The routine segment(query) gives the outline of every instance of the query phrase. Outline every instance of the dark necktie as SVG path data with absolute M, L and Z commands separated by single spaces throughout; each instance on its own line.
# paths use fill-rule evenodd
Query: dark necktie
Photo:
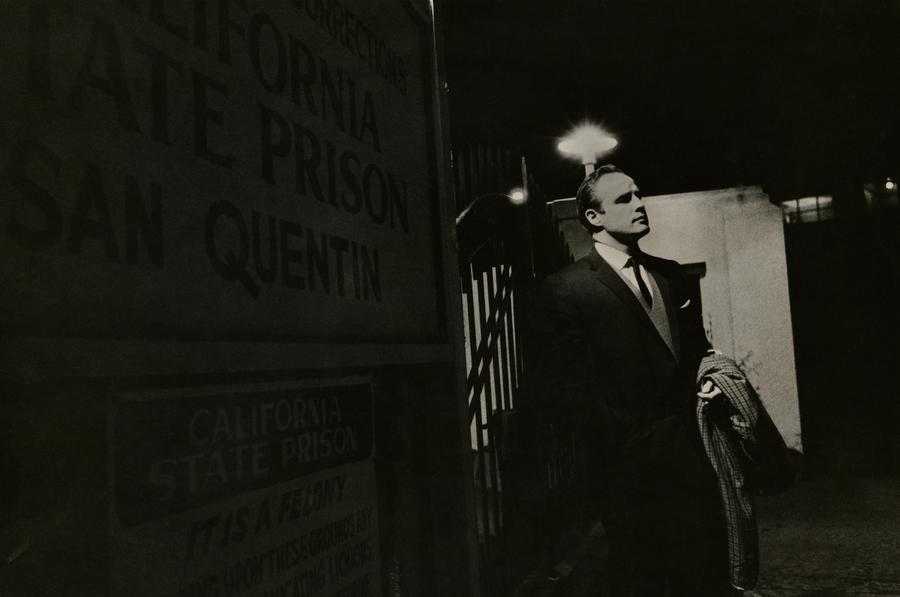
M 640 266 L 642 261 L 640 253 L 631 256 L 626 263 L 626 267 L 632 267 L 634 271 L 637 284 L 640 291 L 648 306 L 652 307 L 652 295 L 650 290 L 643 279 L 640 272 Z

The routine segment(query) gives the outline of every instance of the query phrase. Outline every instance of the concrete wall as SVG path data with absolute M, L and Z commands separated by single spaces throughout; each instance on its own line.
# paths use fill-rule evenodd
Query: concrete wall
M 645 198 L 652 231 L 640 244 L 647 253 L 675 259 L 683 264 L 705 263 L 707 273 L 701 280 L 704 325 L 714 346 L 741 363 L 789 447 L 802 450 L 793 338 L 781 211 L 758 187 L 746 187 Z M 592 241 L 575 217 L 574 200 L 564 199 L 550 205 L 576 259 L 591 250 Z

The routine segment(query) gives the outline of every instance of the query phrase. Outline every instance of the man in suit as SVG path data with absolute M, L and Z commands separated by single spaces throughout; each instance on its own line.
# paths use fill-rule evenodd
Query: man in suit
M 609 577 L 612 596 L 724 596 L 733 594 L 728 579 L 726 535 L 714 472 L 704 454 L 694 419 L 697 366 L 709 347 L 701 322 L 690 318 L 685 280 L 678 263 L 641 253 L 637 242 L 651 230 L 638 186 L 633 179 L 613 165 L 599 167 L 585 179 L 575 196 L 579 219 L 595 241 L 590 254 L 544 280 L 544 296 L 552 328 L 545 360 L 546 395 L 554 407 L 575 413 L 584 456 L 591 504 L 598 505 L 609 543 Z

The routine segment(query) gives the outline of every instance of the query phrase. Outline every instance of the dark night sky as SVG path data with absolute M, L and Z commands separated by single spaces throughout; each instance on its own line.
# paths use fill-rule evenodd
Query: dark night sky
M 602 123 L 620 139 L 620 145 L 608 159 L 635 174 L 647 194 L 726 187 L 738 184 L 760 184 L 777 199 L 818 192 L 825 193 L 872 178 L 897 175 L 900 170 L 900 2 L 877 0 L 554 0 L 487 1 L 447 0 L 442 5 L 451 126 L 454 137 L 518 147 L 525 151 L 531 170 L 553 196 L 571 196 L 581 177 L 580 166 L 558 157 L 555 138 L 586 117 Z

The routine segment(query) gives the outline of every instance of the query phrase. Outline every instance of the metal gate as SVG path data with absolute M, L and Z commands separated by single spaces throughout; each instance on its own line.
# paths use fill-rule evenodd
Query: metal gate
M 454 179 L 457 202 L 457 230 L 466 348 L 469 427 L 477 501 L 477 532 L 484 595 L 507 595 L 515 584 L 545 556 L 545 528 L 534 528 L 534 520 L 542 520 L 552 527 L 557 513 L 565 508 L 565 488 L 576 476 L 577 439 L 571 427 L 559 424 L 566 417 L 544 417 L 530 374 L 535 355 L 530 320 L 535 314 L 536 280 L 570 260 L 569 251 L 547 216 L 543 194 L 537 184 L 528 177 L 524 160 L 507 150 L 477 146 L 454 150 Z M 524 195 L 515 203 L 516 189 Z

